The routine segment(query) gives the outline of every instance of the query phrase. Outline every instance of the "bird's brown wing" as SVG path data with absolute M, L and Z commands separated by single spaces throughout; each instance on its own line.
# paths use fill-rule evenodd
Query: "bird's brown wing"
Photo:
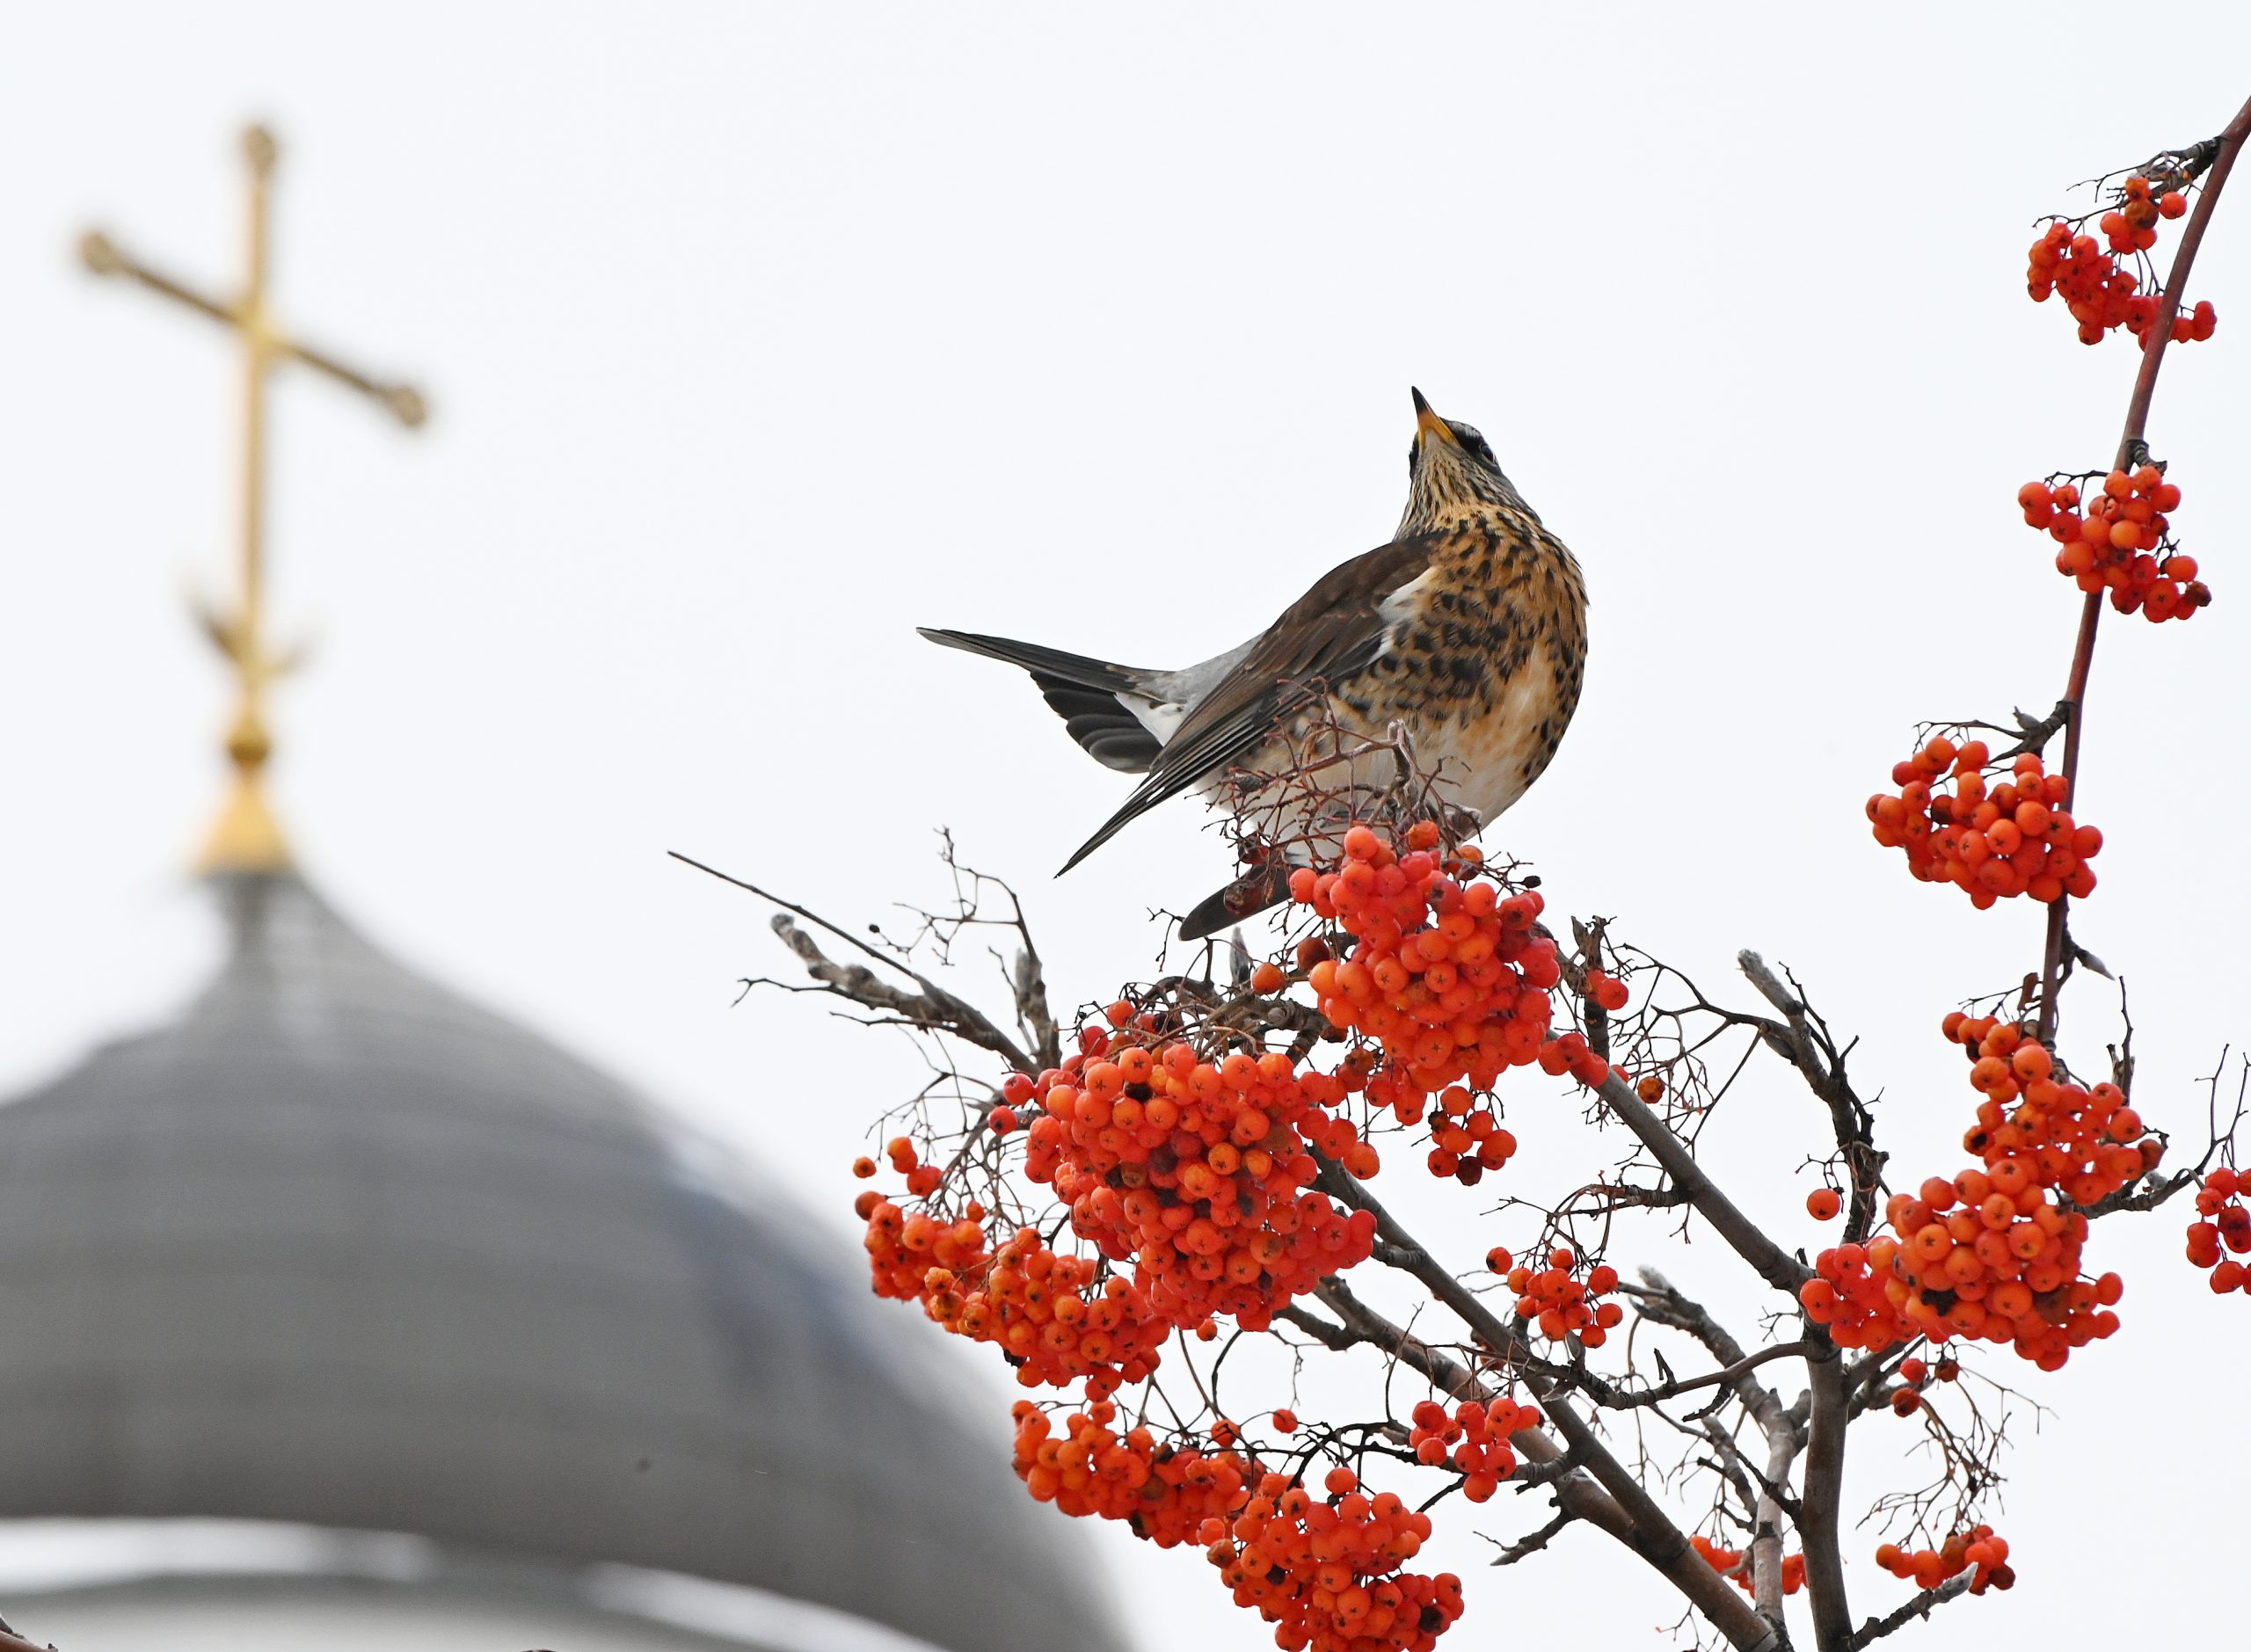
M 1322 578 L 1258 638 L 1232 673 L 1192 707 L 1155 758 L 1145 778 L 1119 809 L 1063 866 L 1067 872 L 1138 815 L 1197 783 L 1263 743 L 1278 723 L 1315 699 L 1323 685 L 1343 680 L 1369 666 L 1379 654 L 1387 624 L 1380 610 L 1384 599 L 1428 570 L 1435 536 L 1420 535 L 1387 544 L 1340 564 Z

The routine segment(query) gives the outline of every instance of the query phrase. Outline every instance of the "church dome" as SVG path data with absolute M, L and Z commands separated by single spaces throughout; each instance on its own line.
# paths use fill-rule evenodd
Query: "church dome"
M 171 1024 L 104 1047 L 63 1077 L 0 1110 L 0 1520 L 222 1518 L 426 1539 L 447 1552 L 524 1561 L 566 1576 L 608 1565 L 678 1574 L 832 1608 L 955 1652 L 1111 1652 L 1118 1647 L 1075 1532 L 1027 1498 L 1005 1469 L 1005 1410 L 955 1396 L 910 1322 L 886 1314 L 841 1248 L 817 1243 L 787 1205 L 610 1081 L 535 1036 L 448 993 L 378 952 L 293 873 L 216 877 L 234 941 L 218 976 Z

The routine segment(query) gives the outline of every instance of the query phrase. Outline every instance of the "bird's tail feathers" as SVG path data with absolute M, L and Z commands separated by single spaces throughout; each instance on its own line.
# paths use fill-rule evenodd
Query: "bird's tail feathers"
M 923 627 L 920 634 L 934 642 L 1025 668 L 1052 710 L 1065 721 L 1067 732 L 1088 753 L 1107 767 L 1125 773 L 1146 773 L 1162 744 L 1131 708 L 1127 701 L 1150 702 L 1152 673 L 1011 639 Z
M 1088 688 L 1114 693 L 1147 695 L 1151 679 L 1159 673 L 1009 638 L 935 628 L 918 628 L 920 635 L 934 643 L 1012 664 L 1035 673 Z
M 1280 904 L 1289 897 L 1288 877 L 1292 868 L 1278 857 L 1245 873 L 1235 881 L 1203 900 L 1181 920 L 1180 936 L 1183 941 L 1196 941 L 1213 935 L 1242 920 Z

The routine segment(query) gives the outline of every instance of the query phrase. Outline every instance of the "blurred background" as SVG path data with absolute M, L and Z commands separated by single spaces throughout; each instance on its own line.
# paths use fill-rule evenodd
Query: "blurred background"
M 1401 505 L 1410 382 L 1472 424 L 1585 567 L 1595 603 L 1588 695 L 1554 769 L 1485 841 L 1536 862 L 1549 895 L 1732 994 L 1738 948 L 1789 964 L 1855 1051 L 1897 1167 L 1952 1170 L 1965 1096 L 1938 1018 L 2036 962 L 2040 916 L 1912 884 L 1861 816 L 1921 720 L 2044 710 L 2060 691 L 2078 601 L 2012 502 L 2027 477 L 2108 463 L 2137 357 L 2022 295 L 2035 219 L 2093 204 L 2069 185 L 2218 131 L 2244 97 L 2251 17 L 2193 6 L 2128 42 L 2113 8 L 1527 8 L 824 6 L 283 7 L 19 11 L 0 58 L 0 523 L 9 627 L 0 1006 L 0 1613 L 65 1647 L 375 1641 L 452 1647 L 1267 1645 L 1190 1556 L 1009 1503 L 1004 1376 L 860 1295 L 849 1167 L 875 1113 L 921 1081 L 913 1048 L 739 981 L 787 964 L 754 900 L 666 857 L 677 848 L 855 924 L 944 898 L 937 830 L 1021 889 L 1062 1001 L 1105 1001 L 1154 945 L 1146 914 L 1213 888 L 1224 855 L 1187 804 L 1163 809 L 1062 881 L 1047 875 L 1126 789 L 1073 747 L 1019 674 L 920 644 L 914 624 L 953 624 L 1154 665 L 1201 659 L 1257 629 L 1323 569 L 1386 538 Z M 2080 812 L 2109 836 L 2080 938 L 2128 979 L 2145 1115 L 2195 1138 L 2211 1074 L 2247 1030 L 2237 979 L 2247 697 L 2239 563 L 2251 200 L 2220 208 L 2188 296 L 2218 303 L 2218 338 L 2168 356 L 2150 438 L 2186 494 L 2175 522 L 2218 599 L 2189 626 L 2106 623 L 2094 666 Z M 2203 1472 L 2251 1326 L 2182 1263 L 2173 1211 L 2096 1241 L 2129 1281 L 2127 1333 L 2029 1386 L 2000 1525 L 2025 1587 L 1948 1610 L 1957 1627 L 2078 1642 L 2196 1632 L 2196 1597 L 2085 1575 L 2087 1541 L 2131 1501 L 2135 1554 L 2196 1575 L 2233 1537 L 2227 1477 Z M 211 886 L 191 870 L 222 799 L 232 688 L 189 607 L 229 601 L 237 537 L 240 344 L 220 326 L 80 265 L 84 229 L 219 298 L 242 280 L 244 123 L 277 133 L 273 302 L 290 333 L 430 397 L 419 432 L 300 369 L 277 373 L 270 410 L 269 625 L 308 662 L 274 693 L 269 795 L 303 877 Z M 1477 1568 L 1545 1512 L 1498 1500 L 1437 1546 L 1470 1583 L 1465 1646 L 1510 1633 L 1671 1646 L 1672 1599 L 1582 1533 L 1511 1573 Z M 1825 1119 L 1778 1072 L 1741 1090 L 1707 1141 L 1794 1245 Z M 1572 1103 L 1540 1093 L 1511 1122 L 1549 1164 L 1586 1148 Z M 1723 1260 L 1650 1233 L 1641 1256 L 1748 1312 Z M 2066 1031 L 2085 1065 L 2123 1030 L 2110 988 L 2083 978 Z M 1465 1266 L 1506 1229 L 1432 1184 Z M 1907 1596 L 1867 1562 L 1876 1532 L 1849 1546 L 1861 1615 Z M 1934 1466 L 1857 1462 L 1848 1503 Z

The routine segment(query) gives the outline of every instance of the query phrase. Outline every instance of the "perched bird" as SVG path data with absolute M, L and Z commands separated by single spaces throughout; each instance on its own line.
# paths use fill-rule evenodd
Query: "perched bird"
M 1585 589 L 1577 561 L 1520 496 L 1475 428 L 1440 418 L 1417 389 L 1408 505 L 1392 541 L 1331 569 L 1258 637 L 1204 662 L 1170 672 L 1128 666 L 1007 638 L 924 628 L 929 640 L 1024 667 L 1074 739 L 1106 767 L 1146 776 L 1124 804 L 1065 864 L 1066 872 L 1145 810 L 1191 788 L 1243 815 L 1286 770 L 1301 773 L 1308 736 L 1333 746 L 1340 737 L 1382 740 L 1395 722 L 1409 732 L 1419 767 L 1438 772 L 1452 803 L 1487 825 L 1518 799 L 1550 763 L 1580 697 L 1586 644 Z M 1257 867 L 1199 905 L 1182 923 L 1183 938 L 1198 939 L 1285 898 L 1288 866 L 1278 860 Z

